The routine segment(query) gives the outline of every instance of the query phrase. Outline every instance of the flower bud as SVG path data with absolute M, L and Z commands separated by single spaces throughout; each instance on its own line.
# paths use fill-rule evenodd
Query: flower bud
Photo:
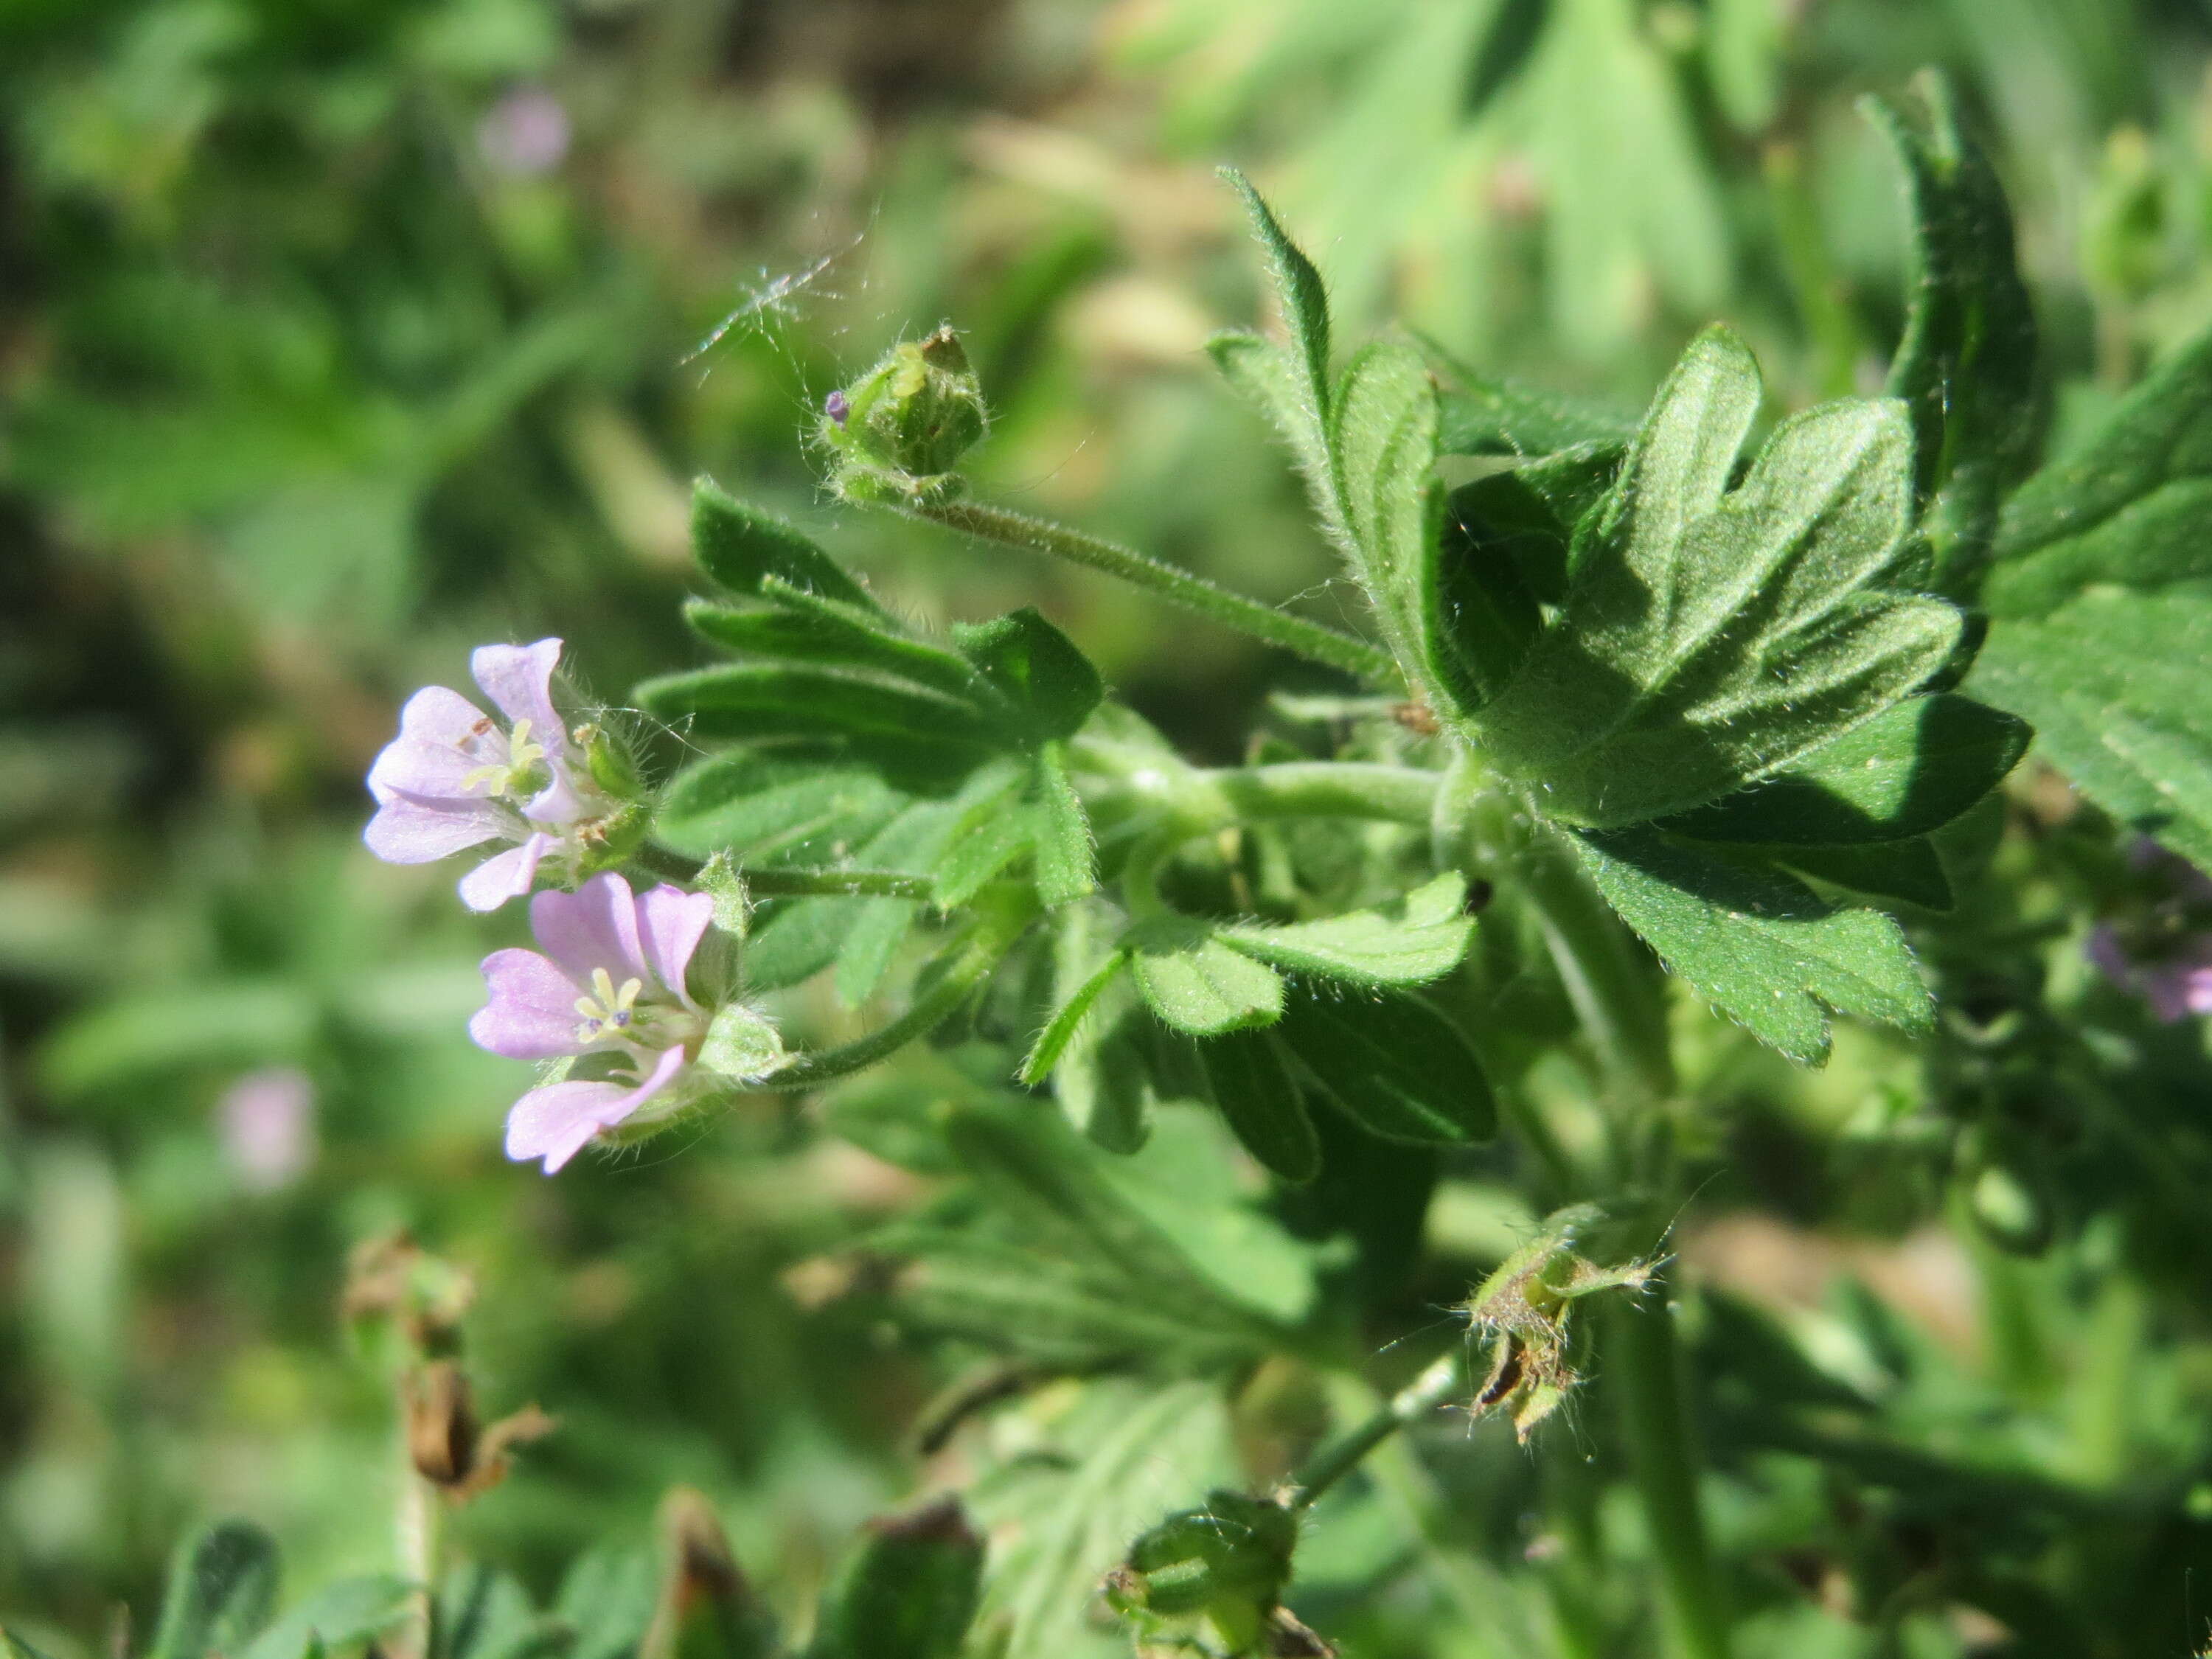
M 1256 1646 L 1268 1630 L 1290 1573 L 1297 1538 L 1297 1518 L 1280 1504 L 1224 1490 L 1210 1493 L 1206 1507 L 1174 1515 L 1138 1538 L 1125 1563 L 1107 1581 L 1107 1601 L 1148 1640 L 1206 1641 L 1240 1654 Z
M 644 795 L 645 786 L 628 745 L 601 725 L 595 723 L 578 727 L 571 736 L 583 750 L 588 774 L 597 787 L 617 800 L 632 801 Z
M 921 342 L 902 342 L 854 385 L 831 395 L 817 429 L 820 439 L 839 458 L 834 487 L 848 499 L 889 502 L 944 500 L 957 493 L 962 484 L 954 470 L 965 453 L 983 437 L 988 424 L 981 386 L 957 335 L 948 325 Z

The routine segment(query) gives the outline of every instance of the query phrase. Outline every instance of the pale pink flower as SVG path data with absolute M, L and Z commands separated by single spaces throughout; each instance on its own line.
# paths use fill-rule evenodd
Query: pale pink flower
M 572 136 L 571 122 L 562 104 L 550 93 L 540 88 L 523 88 L 506 94 L 483 116 L 477 129 L 477 147 L 488 165 L 497 172 L 516 177 L 539 177 L 556 168 L 568 155 Z
M 298 1068 L 287 1066 L 258 1070 L 238 1078 L 218 1101 L 216 1115 L 218 1130 L 227 1157 L 246 1187 L 258 1192 L 274 1192 L 294 1183 L 313 1163 L 317 1150 L 314 1127 L 315 1091 L 310 1079 Z
M 561 1080 L 533 1089 L 517 1101 L 508 1115 L 506 1151 L 514 1160 L 542 1159 L 546 1174 L 556 1172 L 597 1135 L 653 1105 L 656 1116 L 683 1103 L 690 1080 L 686 1076 L 711 1018 L 693 998 L 686 981 L 689 964 L 714 917 L 714 900 L 663 884 L 637 896 L 622 877 L 611 872 L 592 878 L 574 892 L 542 891 L 531 901 L 531 921 L 540 951 L 510 949 L 494 952 L 482 964 L 490 1000 L 471 1021 L 470 1033 L 479 1047 L 523 1060 L 606 1055 L 612 1062 L 605 1077 Z
M 560 847 L 576 851 L 575 832 L 616 805 L 592 786 L 584 762 L 552 701 L 550 685 L 562 646 L 553 637 L 526 647 L 486 645 L 472 653 L 471 670 L 477 684 L 505 719 L 504 725 L 449 688 L 431 685 L 416 693 L 402 709 L 399 736 L 380 754 L 366 781 L 379 808 L 363 834 L 369 848 L 386 861 L 405 864 L 429 862 L 493 840 L 515 843 L 462 878 L 458 891 L 471 910 L 486 911 L 530 890 L 544 857 Z

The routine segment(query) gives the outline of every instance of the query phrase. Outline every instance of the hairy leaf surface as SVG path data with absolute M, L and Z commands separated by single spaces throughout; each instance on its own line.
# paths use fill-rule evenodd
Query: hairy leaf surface
M 1875 911 L 1826 905 L 1800 883 L 1778 870 L 1754 868 L 1674 843 L 1649 829 L 1573 836 L 1581 858 L 1607 899 L 1668 964 L 1716 1007 L 1791 1058 L 1812 1065 L 1825 1060 L 1830 1042 L 1825 1007 L 1923 1034 L 1932 1027 L 1932 1003 L 1895 921 Z

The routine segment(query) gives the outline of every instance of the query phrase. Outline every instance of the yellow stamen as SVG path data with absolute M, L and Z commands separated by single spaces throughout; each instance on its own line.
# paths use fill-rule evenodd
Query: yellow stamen
M 546 757 L 546 750 L 530 738 L 532 722 L 526 719 L 516 720 L 508 737 L 508 757 L 504 763 L 489 764 L 472 769 L 462 778 L 462 787 L 471 788 L 481 783 L 488 785 L 489 793 L 495 797 L 507 797 L 524 793 L 532 774 Z
M 578 1029 L 578 1041 L 588 1042 L 609 1036 L 618 1036 L 633 1023 L 635 1003 L 643 989 L 641 980 L 630 976 L 617 988 L 605 968 L 594 968 L 592 977 L 592 994 L 578 998 L 574 1006 L 585 1022 Z

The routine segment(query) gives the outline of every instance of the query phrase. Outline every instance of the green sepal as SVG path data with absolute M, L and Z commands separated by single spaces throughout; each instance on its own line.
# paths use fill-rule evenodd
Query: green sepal
M 2032 734 L 2024 721 L 1964 696 L 1944 694 L 1905 699 L 1859 727 L 1811 751 L 1794 765 L 1699 810 L 1661 821 L 1659 828 L 1700 839 L 1730 842 L 1823 845 L 1894 842 L 1926 835 L 1964 813 L 1998 785 L 2024 754 Z
M 1274 1033 L 1264 1030 L 1242 1030 L 1207 1039 L 1197 1044 L 1207 1091 L 1238 1140 L 1261 1165 L 1292 1185 L 1306 1185 L 1321 1172 L 1321 1149 L 1318 1136 L 1303 1100 L 1300 1087 Z
M 945 325 L 924 340 L 900 342 L 845 392 L 842 414 L 825 413 L 817 427 L 817 436 L 838 462 L 833 484 L 839 493 L 854 501 L 891 502 L 947 500 L 959 494 L 963 483 L 956 470 L 965 453 L 985 436 L 989 421 L 980 384 L 956 332 Z
M 691 532 L 696 556 L 703 572 L 726 590 L 757 598 L 763 596 L 763 583 L 771 577 L 807 592 L 880 615 L 881 608 L 830 556 L 787 521 L 737 500 L 703 477 L 694 484 Z
M 1400 993 L 1350 998 L 1306 993 L 1292 998 L 1279 1024 L 1280 1036 L 1328 1099 L 1361 1127 L 1382 1139 L 1416 1145 L 1455 1145 L 1486 1139 L 1496 1132 L 1496 1103 L 1479 1057 L 1459 1028 L 1421 998 Z
M 1107 1583 L 1107 1599 L 1147 1645 L 1158 1642 L 1237 1655 L 1261 1652 L 1289 1577 L 1298 1535 L 1297 1517 L 1280 1503 L 1227 1491 L 1210 1492 L 1204 1507 L 1173 1515 L 1141 1534 Z
M 1576 849 L 1608 902 L 1676 973 L 1718 1010 L 1789 1057 L 1808 1066 L 1824 1063 L 1830 1044 L 1826 1007 L 1923 1036 L 1933 1029 L 1933 1004 L 1896 922 L 1875 910 L 1832 907 L 1780 870 L 1671 842 L 1650 829 L 1571 836 Z
M 767 1078 L 790 1060 L 775 1022 L 752 1008 L 734 1002 L 715 1012 L 696 1058 L 699 1066 L 740 1084 L 752 1084 Z
M 1147 1006 L 1167 1025 L 1191 1036 L 1206 1036 L 1271 1024 L 1281 1015 L 1285 1001 L 1282 975 L 1222 941 L 1206 922 L 1165 917 L 1139 926 L 1127 937 L 1137 985 Z

